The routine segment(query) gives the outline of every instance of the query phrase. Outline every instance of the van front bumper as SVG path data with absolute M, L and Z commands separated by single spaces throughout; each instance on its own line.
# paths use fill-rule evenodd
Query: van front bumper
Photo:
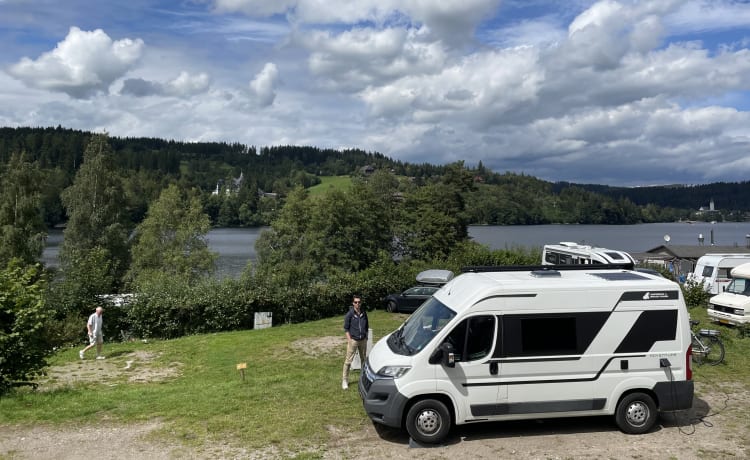
M 720 311 L 719 309 L 733 309 L 730 307 L 725 307 L 710 305 L 707 311 L 708 316 L 714 321 L 724 324 L 728 324 L 738 326 L 746 325 L 750 321 L 750 317 L 745 315 L 738 315 L 724 311 Z
M 388 426 L 396 428 L 400 428 L 402 424 L 403 412 L 407 402 L 407 398 L 399 392 L 394 379 L 380 377 L 369 369 L 369 362 L 363 366 L 359 381 L 358 388 L 367 415 L 375 422 Z

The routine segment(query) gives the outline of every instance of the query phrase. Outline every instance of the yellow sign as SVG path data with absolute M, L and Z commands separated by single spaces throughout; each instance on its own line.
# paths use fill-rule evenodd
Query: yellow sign
M 247 363 L 238 363 L 236 366 L 237 370 L 246 369 L 247 367 Z

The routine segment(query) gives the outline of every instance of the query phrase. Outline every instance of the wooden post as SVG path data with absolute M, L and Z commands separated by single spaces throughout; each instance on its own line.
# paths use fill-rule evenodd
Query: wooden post
M 247 368 L 247 363 L 238 363 L 236 366 L 237 370 L 240 372 L 243 383 L 245 380 L 245 371 Z

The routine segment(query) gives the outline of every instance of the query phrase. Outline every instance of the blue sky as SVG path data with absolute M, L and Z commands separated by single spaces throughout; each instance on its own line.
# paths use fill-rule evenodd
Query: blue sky
M 191 141 L 228 141 L 254 145 L 310 145 L 326 148 L 360 148 L 409 162 L 442 164 L 459 160 L 554 181 L 619 185 L 683 184 L 750 180 L 750 2 L 730 0 L 589 1 L 513 0 L 192 0 L 180 1 L 0 0 L 0 126 L 58 126 L 109 133 L 116 136 L 144 136 Z

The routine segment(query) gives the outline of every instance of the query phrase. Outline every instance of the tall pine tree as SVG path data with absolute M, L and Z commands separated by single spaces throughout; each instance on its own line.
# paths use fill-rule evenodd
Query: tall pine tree
M 14 153 L 11 158 L 5 170 L 0 176 L 0 183 L 2 187 L 0 191 L 0 265 L 5 266 L 13 257 L 21 260 L 23 264 L 29 265 L 38 262 L 42 253 L 47 234 L 41 207 L 42 175 L 37 163 L 31 163 L 25 160 L 25 154 Z

